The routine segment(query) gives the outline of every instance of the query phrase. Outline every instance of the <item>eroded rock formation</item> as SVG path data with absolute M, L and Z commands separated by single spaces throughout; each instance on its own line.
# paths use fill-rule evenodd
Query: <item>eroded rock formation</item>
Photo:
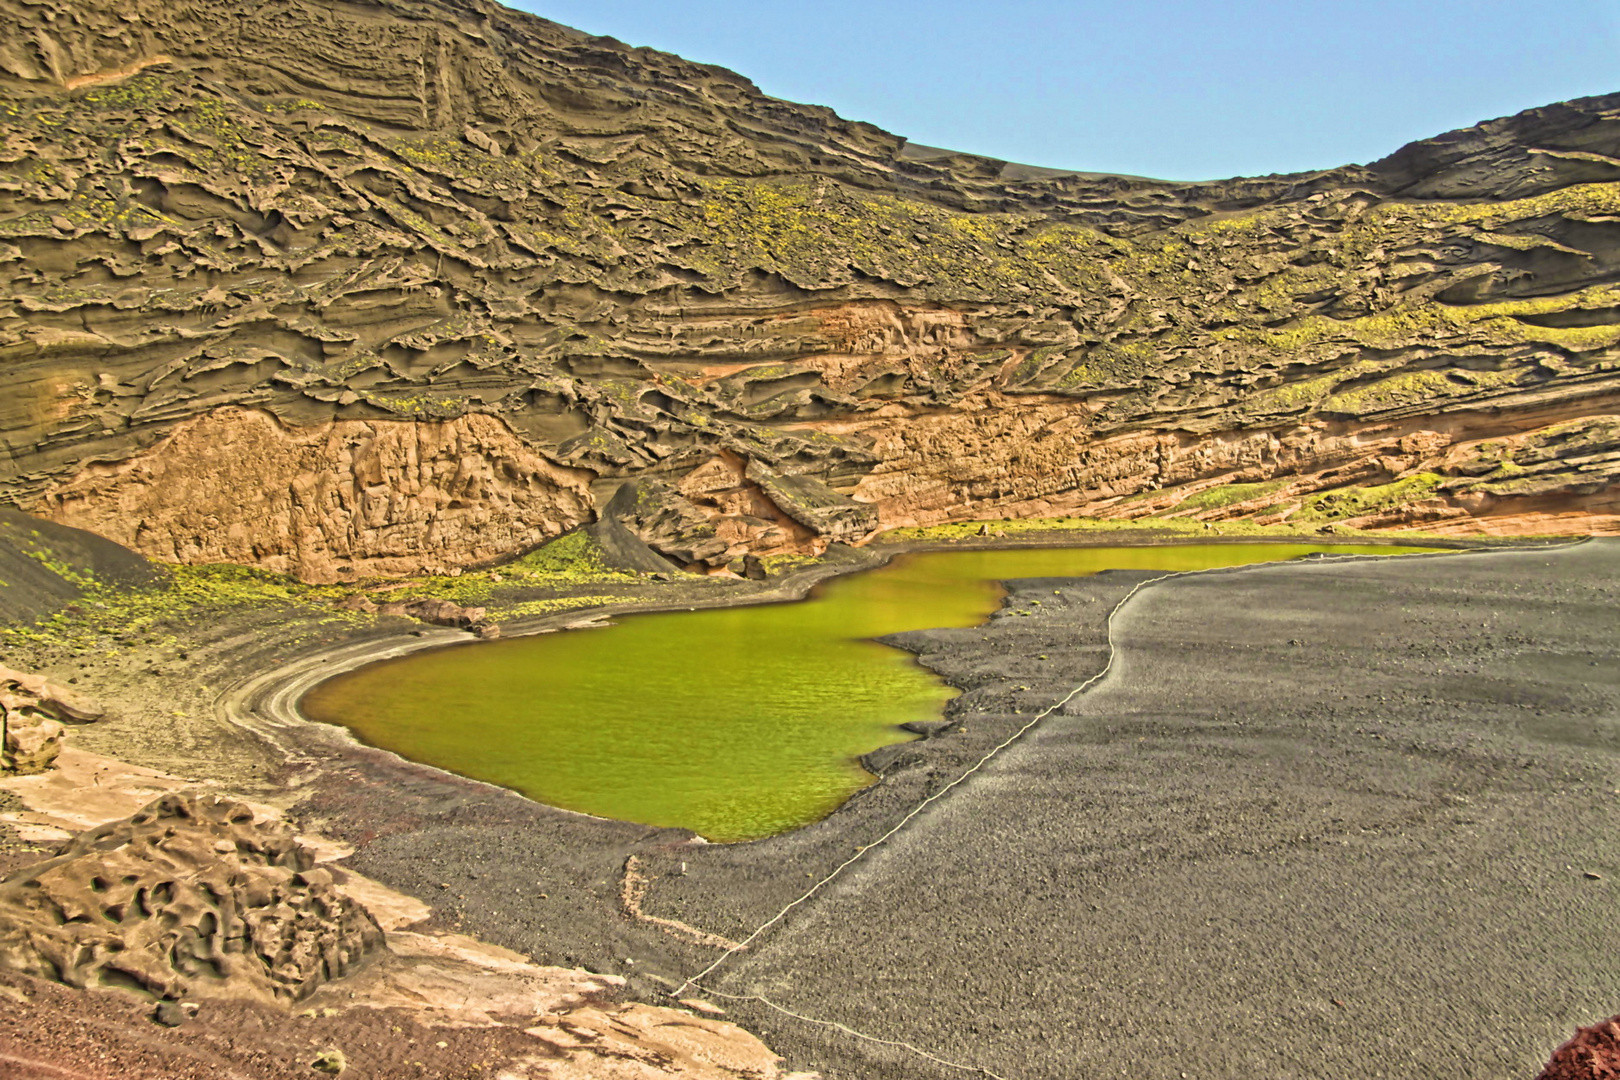
M 330 876 L 284 822 L 258 822 L 247 806 L 215 797 L 170 794 L 130 817 L 87 831 L 65 844 L 54 857 L 0 880 L 0 966 L 78 987 L 111 986 L 133 989 L 166 1000 L 220 998 L 286 1003 L 303 998 L 325 982 L 355 969 L 384 944 L 382 931 L 367 911 L 335 890 Z
M 435 598 L 421 598 L 413 600 L 378 604 L 363 596 L 354 596 L 338 606 L 352 610 L 413 618 L 429 624 L 473 631 L 483 638 L 499 637 L 499 627 L 488 620 L 486 608 L 462 606 L 447 600 Z
M 55 520 L 97 533 L 155 558 L 179 562 L 234 562 L 290 572 L 310 581 L 338 581 L 341 574 L 383 574 L 441 570 L 536 546 L 590 517 L 589 474 L 553 464 L 530 449 L 494 417 L 473 413 L 452 420 L 411 423 L 341 421 L 287 428 L 266 412 L 224 407 L 181 424 L 162 444 L 123 462 L 91 466 L 49 492 L 38 510 Z
M 0 665 L 0 773 L 31 774 L 46 771 L 60 754 L 66 724 L 95 722 L 103 717 L 105 711 L 97 702 L 69 688 L 51 682 L 41 676 L 22 673 Z
M 804 550 L 896 525 L 1045 512 L 1318 518 L 1473 529 L 1620 529 L 1620 290 L 1620 95 L 1551 106 L 1411 145 L 1380 162 L 1305 174 L 1195 184 L 1056 172 L 923 148 L 818 108 L 770 100 L 739 75 L 580 33 L 479 0 L 163 4 L 155 0 L 0 0 L 10 33 L 0 50 L 0 349 L 9 393 L 0 398 L 0 497 L 170 559 L 247 561 L 321 578 L 462 564 L 518 550 L 596 513 L 634 480 L 632 529 L 665 555 L 715 565 L 749 551 Z

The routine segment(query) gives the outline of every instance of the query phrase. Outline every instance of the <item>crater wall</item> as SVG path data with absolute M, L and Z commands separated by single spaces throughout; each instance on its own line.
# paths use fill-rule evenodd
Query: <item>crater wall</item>
M 929 149 L 823 109 L 768 99 L 740 75 L 581 33 L 479 0 L 281 0 L 180 6 L 148 0 L 0 0 L 0 178 L 0 501 L 108 534 L 158 558 L 244 560 L 317 578 L 462 565 L 515 552 L 605 508 L 635 481 L 649 538 L 708 563 L 749 551 L 809 550 L 863 528 L 1054 512 L 1343 521 L 1464 531 L 1620 530 L 1614 484 L 1620 469 L 1620 95 L 1554 105 L 1413 144 L 1371 165 L 1205 184 L 1055 172 Z

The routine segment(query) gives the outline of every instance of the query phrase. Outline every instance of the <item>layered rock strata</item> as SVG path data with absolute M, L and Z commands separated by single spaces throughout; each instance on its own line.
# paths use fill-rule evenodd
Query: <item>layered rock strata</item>
M 0 46 L 0 346 L 10 392 L 0 400 L 0 497 L 167 559 L 248 561 L 321 579 L 459 565 L 510 553 L 602 513 L 617 490 L 636 484 L 627 526 L 666 555 L 707 565 L 854 538 L 897 525 L 1050 512 L 1344 520 L 1490 531 L 1619 529 L 1620 303 L 1620 95 L 1551 106 L 1414 144 L 1377 163 L 1304 174 L 1198 184 L 1055 172 L 923 148 L 818 108 L 775 101 L 735 74 L 577 32 L 479 0 L 287 0 L 176 7 L 151 0 L 0 0 L 11 34 Z

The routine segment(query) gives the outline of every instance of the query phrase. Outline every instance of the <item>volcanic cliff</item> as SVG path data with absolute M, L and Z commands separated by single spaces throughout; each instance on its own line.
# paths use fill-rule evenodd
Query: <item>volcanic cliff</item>
M 0 0 L 0 290 L 0 500 L 170 560 L 252 563 L 317 579 L 436 570 L 499 559 L 608 514 L 681 563 L 718 567 L 744 554 L 815 550 L 896 526 L 1005 516 L 1182 514 L 1474 531 L 1620 531 L 1620 94 L 1552 106 L 1414 144 L 1366 167 L 1199 184 L 1056 172 L 922 147 L 824 109 L 769 99 L 738 74 L 581 33 L 479 0 Z

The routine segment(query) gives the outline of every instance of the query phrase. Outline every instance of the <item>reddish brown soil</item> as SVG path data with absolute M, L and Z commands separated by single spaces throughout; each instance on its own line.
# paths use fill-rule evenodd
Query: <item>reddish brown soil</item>
M 310 1066 L 319 1053 L 330 1048 L 340 1049 L 348 1060 L 344 1080 L 467 1080 L 492 1077 L 520 1051 L 527 1056 L 545 1053 L 544 1045 L 514 1028 L 427 1028 L 402 1011 L 353 1008 L 331 1017 L 310 1018 L 255 1005 L 204 1003 L 196 1017 L 177 1028 L 166 1028 L 151 1020 L 152 1006 L 117 991 L 86 992 L 0 971 L 0 1076 L 10 1080 L 304 1080 L 324 1075 Z
M 1575 1035 L 1555 1052 L 1552 1058 L 1539 1076 L 1537 1080 L 1617 1080 L 1620 1076 L 1620 1015 L 1606 1021 L 1578 1030 Z

